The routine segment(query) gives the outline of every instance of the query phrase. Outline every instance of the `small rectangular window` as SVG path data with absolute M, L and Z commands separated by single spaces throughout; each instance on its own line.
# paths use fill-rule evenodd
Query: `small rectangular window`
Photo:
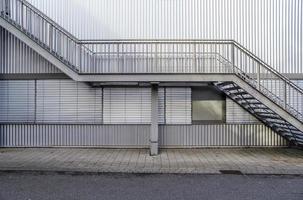
M 192 118 L 193 124 L 210 123 L 223 123 L 225 122 L 226 110 L 226 104 L 225 95 L 221 92 L 217 90 L 212 86 L 211 85 L 207 85 L 205 86 L 197 87 L 193 87 L 192 90 Z
M 225 101 L 219 100 L 196 100 L 198 101 L 193 101 L 192 105 L 193 107 L 193 121 L 224 121 L 225 115 L 224 110 L 225 112 Z

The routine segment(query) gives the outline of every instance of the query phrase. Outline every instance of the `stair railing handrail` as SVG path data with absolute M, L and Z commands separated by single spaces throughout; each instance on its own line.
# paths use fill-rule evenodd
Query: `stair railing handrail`
M 80 45 L 84 48 L 91 53 L 93 53 L 93 51 L 92 51 L 84 45 L 81 45 L 81 41 L 75 36 L 65 29 L 60 25 L 54 21 L 50 18 L 44 13 L 37 8 L 36 7 L 25 0 L 14 0 L 19 2 L 25 6 L 38 16 L 42 18 L 44 20 L 50 24 L 61 33 L 67 37 L 75 43 Z
M 16 0 L 22 3 L 27 7 L 33 11 L 36 14 L 49 23 L 53 25 L 52 26 L 59 30 L 59 31 L 67 36 L 72 40 L 77 43 L 79 43 L 79 39 L 77 38 L 72 34 L 61 26 L 56 22 L 49 17 L 44 13 L 37 8 L 36 7 L 25 0 Z
M 269 70 L 274 74 L 276 75 L 287 83 L 293 87 L 298 91 L 303 94 L 303 89 L 299 87 L 295 84 L 288 78 L 284 76 L 276 70 L 270 66 L 270 65 L 266 63 L 257 56 L 251 52 L 243 46 L 234 40 L 233 39 L 233 44 L 237 47 L 243 52 L 251 58 L 253 59 L 260 64 Z

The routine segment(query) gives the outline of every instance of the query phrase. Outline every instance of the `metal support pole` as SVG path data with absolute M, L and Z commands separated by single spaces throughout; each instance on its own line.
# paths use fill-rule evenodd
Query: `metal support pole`
M 160 60 L 159 62 L 158 51 L 159 51 L 158 48 L 158 43 L 156 43 L 155 52 L 155 67 L 152 68 L 156 70 L 151 71 L 154 72 L 160 72 L 158 70 L 159 64 Z
M 194 49 L 194 70 L 192 71 L 198 72 L 197 65 L 197 56 L 196 47 L 196 43 L 193 43 Z
M 23 7 L 24 9 L 23 0 L 21 3 L 21 24 L 20 22 L 21 26 L 22 30 L 24 27 L 24 11 Z
M 118 73 L 121 73 L 122 72 L 120 68 L 120 44 L 117 44 L 117 69 Z
M 231 43 L 231 58 L 232 68 L 232 72 L 235 73 L 235 50 L 234 45 L 235 44 Z
M 53 27 L 50 23 L 49 25 L 49 46 L 51 53 L 53 50 Z
M 158 114 L 158 84 L 152 84 L 151 91 L 151 119 L 150 138 L 150 155 L 153 156 L 158 154 Z
M 82 45 L 79 44 L 78 46 L 79 50 L 79 72 L 83 72 L 82 63 Z
M 5 9 L 4 7 L 5 11 L 5 14 L 8 16 L 10 16 L 10 0 L 5 0 Z
M 283 108 L 286 109 L 287 103 L 287 92 L 286 81 L 283 81 Z
M 257 88 L 260 92 L 260 64 L 258 64 L 257 69 Z

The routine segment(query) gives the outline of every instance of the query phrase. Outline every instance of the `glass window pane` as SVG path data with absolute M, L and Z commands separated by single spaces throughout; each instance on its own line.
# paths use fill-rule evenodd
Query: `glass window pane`
M 219 100 L 203 100 L 199 101 L 193 101 L 193 120 L 196 121 L 223 121 L 225 116 L 225 101 Z

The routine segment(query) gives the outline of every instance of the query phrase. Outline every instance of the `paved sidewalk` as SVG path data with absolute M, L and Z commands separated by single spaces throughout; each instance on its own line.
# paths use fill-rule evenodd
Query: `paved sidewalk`
M 0 151 L 0 170 L 26 170 L 49 171 L 92 172 L 119 172 L 142 173 L 188 173 L 219 174 L 223 170 L 238 170 L 244 174 L 299 174 L 303 175 L 303 150 L 283 148 L 246 148 L 230 149 L 226 148 L 222 149 L 165 149 L 160 151 L 160 155 L 151 157 L 147 149 L 94 149 L 72 148 L 2 148 Z

